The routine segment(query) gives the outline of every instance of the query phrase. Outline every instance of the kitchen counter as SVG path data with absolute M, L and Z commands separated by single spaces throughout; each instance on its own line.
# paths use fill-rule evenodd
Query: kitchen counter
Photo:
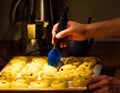
M 120 42 L 104 41 L 95 41 L 97 42 L 93 42 L 93 44 L 91 48 L 88 53 L 88 56 L 94 56 L 99 57 L 102 61 L 104 66 L 102 67 L 104 67 L 101 74 L 107 74 L 112 76 L 116 76 L 115 77 L 120 79 L 120 73 L 119 75 L 120 71 L 120 48 L 119 50 L 120 46 Z M 22 55 L 20 43 L 18 42 L 9 41 L 5 42 L 1 41 L 0 44 L 0 64 L 1 70 L 5 65 L 6 63 L 7 65 L 8 60 L 10 60 L 13 56 Z M 63 56 L 67 56 L 65 49 L 63 49 L 62 54 Z M 31 93 L 33 92 L 29 92 L 27 90 L 25 93 Z M 76 92 L 74 91 L 69 91 L 69 93 L 71 92 L 72 93 Z M 47 92 L 42 91 L 45 93 L 51 93 L 49 92 L 45 91 Z M 11 93 L 15 93 L 12 91 L 8 92 Z M 53 92 L 52 93 L 59 93 L 55 91 Z M 34 93 L 38 93 L 37 91 L 35 91 L 37 92 L 33 91 Z M 62 93 L 62 91 L 58 92 L 61 93 Z M 17 92 L 19 93 L 18 90 Z M 7 92 L 2 92 L 5 93 Z M 81 93 L 83 92 L 78 92 Z M 16 91 L 14 92 L 16 93 Z M 25 92 L 21 92 L 23 93 Z

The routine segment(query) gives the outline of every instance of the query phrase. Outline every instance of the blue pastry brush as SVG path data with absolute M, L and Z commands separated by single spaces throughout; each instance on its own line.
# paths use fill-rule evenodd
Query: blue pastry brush
M 55 44 L 53 47 L 52 51 L 51 49 L 50 52 L 48 54 L 48 65 L 55 66 L 53 67 L 58 67 L 60 62 L 61 56 L 62 58 L 60 51 L 59 52 L 60 48 L 60 45 L 59 47 L 61 40 L 62 39 L 56 39 Z M 58 28 L 57 29 L 56 33 L 57 33 L 66 28 L 67 23 L 68 11 L 69 10 L 68 7 L 65 7 L 61 16 L 59 20 Z

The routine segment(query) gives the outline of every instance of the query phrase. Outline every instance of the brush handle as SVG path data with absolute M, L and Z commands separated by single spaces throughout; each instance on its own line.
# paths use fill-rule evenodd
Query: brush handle
M 58 28 L 57 29 L 56 33 L 59 33 L 60 31 L 65 29 L 67 25 L 68 16 L 68 12 L 69 8 L 67 7 L 65 7 L 63 12 L 59 20 Z M 61 39 L 56 39 L 56 42 L 54 46 L 55 49 L 58 49 L 61 41 Z

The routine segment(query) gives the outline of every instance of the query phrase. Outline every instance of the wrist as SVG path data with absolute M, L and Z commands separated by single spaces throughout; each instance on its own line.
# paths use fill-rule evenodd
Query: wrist
M 84 28 L 85 26 L 84 31 L 84 35 L 85 39 L 89 39 L 92 38 L 91 30 L 92 28 L 91 24 L 85 24 Z

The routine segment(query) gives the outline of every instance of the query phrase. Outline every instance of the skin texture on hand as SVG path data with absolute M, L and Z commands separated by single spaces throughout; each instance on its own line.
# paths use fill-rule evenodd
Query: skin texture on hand
M 69 21 L 67 22 L 67 26 L 65 30 L 63 30 L 56 34 L 57 26 L 58 28 L 58 23 L 54 25 L 53 29 L 52 30 L 52 44 L 56 43 L 55 42 L 55 38 L 60 39 L 62 39 L 61 47 L 66 47 L 66 41 L 69 40 L 74 40 L 81 41 L 92 38 L 119 38 L 120 36 L 120 18 L 114 18 L 116 19 L 107 20 L 99 22 L 97 22 L 89 24 L 84 24 L 73 21 Z
M 120 80 L 117 79 L 113 77 L 105 75 L 102 75 L 98 76 L 94 76 L 89 79 L 88 82 L 87 87 L 88 85 L 88 90 L 92 92 L 90 93 L 120 93 Z
M 68 21 L 67 24 L 67 28 L 64 30 L 63 30 L 56 34 L 57 26 L 58 28 L 58 23 L 54 25 L 53 29 L 52 30 L 52 44 L 56 43 L 55 42 L 55 38 L 60 39 L 62 39 L 61 47 L 66 47 L 66 41 L 69 40 L 73 40 L 82 41 L 87 39 L 88 38 L 84 37 L 85 30 L 84 29 L 85 26 L 83 26 L 88 24 L 80 24 L 76 22 L 72 21 Z M 81 29 L 83 30 L 80 30 Z

